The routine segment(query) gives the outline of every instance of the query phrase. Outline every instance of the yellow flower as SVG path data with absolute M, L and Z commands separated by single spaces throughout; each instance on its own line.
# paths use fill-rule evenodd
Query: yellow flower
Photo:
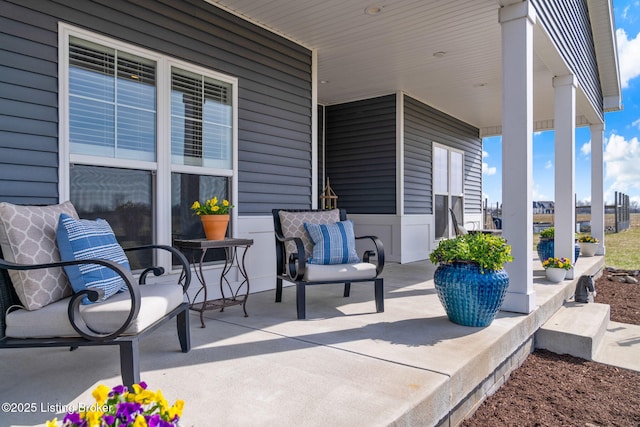
M 220 199 L 216 196 L 201 203 L 197 201 L 193 202 L 191 208 L 196 215 L 209 215 L 214 214 L 218 215 L 223 214 L 229 214 L 229 210 L 235 207 L 226 199 Z
M 108 397 L 109 391 L 110 393 L 110 388 L 102 384 L 100 384 L 92 393 L 92 395 L 96 401 L 99 407 L 100 406 L 104 404 Z
M 151 403 L 155 402 L 155 393 L 151 391 L 147 390 L 144 391 L 137 396 L 136 401 L 142 404 L 151 404 Z
M 134 395 L 132 397 L 132 401 L 142 404 L 147 404 L 155 402 L 155 393 L 149 390 L 144 389 L 137 384 L 133 384 L 134 391 Z
M 133 427 L 147 427 L 148 425 L 143 415 L 138 414 L 133 424 Z
M 184 406 L 184 401 L 179 399 L 174 404 L 169 410 L 169 420 L 173 420 L 176 416 L 181 418 Z
M 88 427 L 101 427 L 101 424 L 103 413 L 99 411 L 88 411 L 82 414 L 81 413 L 81 418 L 85 419 L 88 423 Z
M 156 400 L 160 408 L 160 411 L 164 413 L 168 411 L 169 407 L 168 402 L 164 397 L 160 389 L 156 393 Z
M 136 412 L 131 413 L 131 407 L 127 408 L 128 404 L 123 402 L 134 402 L 142 405 L 140 411 L 144 413 L 135 415 L 135 419 L 126 426 L 139 427 L 149 427 L 145 416 L 152 416 L 155 424 L 162 419 L 162 425 L 173 425 L 179 421 L 184 407 L 184 401 L 178 399 L 171 407 L 160 389 L 155 392 L 147 390 L 145 383 L 132 385 L 131 392 L 126 392 L 127 388 L 122 386 L 115 387 L 111 389 L 101 384 L 92 393 L 97 403 L 91 407 L 98 407 L 107 408 L 106 402 L 110 402 L 105 413 L 99 409 L 73 412 L 75 421 L 80 419 L 79 423 L 86 427 L 102 427 L 108 425 L 104 418 L 108 415 L 113 418 L 120 409 L 133 416 Z M 57 418 L 46 422 L 45 427 L 60 427 Z M 121 426 L 121 422 L 116 419 L 116 424 Z
M 563 264 L 560 260 L 558 263 L 558 268 L 563 268 Z

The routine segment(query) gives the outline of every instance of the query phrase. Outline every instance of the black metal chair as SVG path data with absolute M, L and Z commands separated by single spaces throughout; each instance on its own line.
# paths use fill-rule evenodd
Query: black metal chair
M 21 265 L 4 261 L 0 249 L 0 348 L 61 347 L 70 347 L 71 351 L 81 346 L 116 345 L 120 347 L 120 361 L 123 384 L 130 387 L 135 383 L 140 383 L 139 354 L 139 340 L 153 331 L 170 319 L 177 317 L 177 330 L 182 353 L 190 352 L 189 309 L 188 302 L 183 302 L 164 315 L 159 315 L 150 325 L 139 331 L 132 333 L 128 330 L 132 324 L 136 322 L 138 314 L 145 303 L 145 290 L 141 291 L 142 287 L 152 289 L 154 284 L 145 284 L 149 272 L 157 276 L 164 273 L 164 269 L 157 267 L 151 267 L 142 272 L 137 283 L 129 272 L 117 263 L 106 260 L 81 260 L 32 265 Z M 51 337 L 11 337 L 5 335 L 6 316 L 17 308 L 23 311 L 26 317 L 31 313 L 19 308 L 20 302 L 14 290 L 7 270 L 30 270 L 82 264 L 98 264 L 103 265 L 117 272 L 125 281 L 131 302 L 127 318 L 114 319 L 115 324 L 122 325 L 113 331 L 97 331 L 88 325 L 79 305 L 86 294 L 92 302 L 98 300 L 103 292 L 94 290 L 87 290 L 60 301 L 59 304 L 66 306 L 69 310 L 55 310 L 56 313 L 66 311 L 67 320 L 76 332 L 77 336 Z M 189 285 L 191 276 L 188 260 L 179 252 L 170 246 L 150 245 L 128 250 L 167 250 L 177 257 L 183 267 L 180 284 L 185 293 Z M 156 299 L 162 295 L 156 294 L 149 297 Z M 53 322 L 59 322 L 63 319 L 49 319 Z
M 326 213 L 331 211 L 272 209 L 274 223 L 276 254 L 276 302 L 282 302 L 283 280 L 296 284 L 297 318 L 306 319 L 306 286 L 327 284 L 344 283 L 344 297 L 349 297 L 351 283 L 362 282 L 373 282 L 376 312 L 384 312 L 383 278 L 379 277 L 384 267 L 384 250 L 382 242 L 375 236 L 356 236 L 355 239 L 367 239 L 371 241 L 375 249 L 365 251 L 362 257 L 362 262 L 351 264 L 340 264 L 333 266 L 311 264 L 307 262 L 309 254 L 303 241 L 310 238 L 304 235 L 304 228 L 300 232 L 302 222 L 315 223 L 326 223 Z M 281 220 L 281 212 L 294 215 L 298 230 L 293 233 L 283 230 L 283 224 Z M 347 220 L 346 210 L 340 209 L 335 212 L 334 222 Z M 291 246 L 288 251 L 286 245 L 288 241 Z

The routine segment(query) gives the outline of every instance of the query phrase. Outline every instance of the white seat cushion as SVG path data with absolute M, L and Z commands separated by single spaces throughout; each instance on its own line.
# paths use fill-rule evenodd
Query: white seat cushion
M 307 264 L 304 279 L 308 281 L 332 281 L 341 282 L 350 280 L 365 279 L 373 279 L 376 275 L 376 266 L 370 263 L 362 262 L 361 263 L 347 264 L 320 265 L 316 264 Z
M 38 310 L 32 311 L 21 309 L 9 313 L 6 317 L 6 336 L 16 338 L 30 338 L 73 337 L 78 335 L 69 322 L 67 313 L 70 297 L 48 305 Z M 181 285 L 163 284 L 140 285 L 141 305 L 138 316 L 129 326 L 123 335 L 134 335 L 140 332 L 174 309 L 184 301 L 183 289 Z M 114 295 L 104 302 L 87 305 L 81 305 L 80 310 L 88 326 L 94 330 L 103 333 L 113 332 L 119 328 L 128 315 L 131 304 L 129 291 Z

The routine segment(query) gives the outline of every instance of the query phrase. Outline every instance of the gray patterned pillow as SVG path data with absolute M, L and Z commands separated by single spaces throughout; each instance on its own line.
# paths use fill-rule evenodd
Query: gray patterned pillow
M 284 237 L 300 237 L 304 245 L 307 259 L 311 256 L 313 249 L 313 243 L 304 227 L 304 223 L 325 224 L 335 223 L 340 221 L 340 213 L 338 208 L 333 210 L 309 212 L 295 212 L 279 211 L 279 216 Z M 297 250 L 294 242 L 286 242 L 285 247 L 288 260 L 290 254 L 297 252 Z
M 61 261 L 56 241 L 56 231 L 60 214 L 65 213 L 70 216 L 77 219 L 78 215 L 73 205 L 68 201 L 58 205 L 44 206 L 27 206 L 15 205 L 4 202 L 0 203 L 0 245 L 5 260 L 12 262 L 24 264 L 35 264 Z M 72 289 L 62 268 L 52 268 L 26 271 L 9 270 L 11 279 L 17 294 L 23 306 L 28 310 L 35 310 L 72 294 Z

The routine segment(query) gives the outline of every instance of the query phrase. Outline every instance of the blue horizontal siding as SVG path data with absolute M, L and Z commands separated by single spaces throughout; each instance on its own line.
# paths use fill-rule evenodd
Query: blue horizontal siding
M 166 0 L 66 0 L 27 2 L 12 0 L 3 2 L 0 11 L 0 169 L 14 170 L 14 156 L 6 157 L 7 150 L 22 150 L 27 164 L 17 170 L 10 182 L 0 176 L 0 199 L 23 203 L 49 203 L 57 201 L 57 157 L 51 156 L 44 162 L 29 159 L 32 150 L 57 153 L 58 139 L 57 103 L 58 99 L 57 61 L 58 57 L 57 34 L 59 20 L 236 77 L 239 81 L 238 122 L 239 214 L 270 214 L 273 205 L 286 202 L 286 207 L 307 208 L 311 207 L 311 51 L 201 0 L 170 1 Z M 24 141 L 23 145 L 16 147 L 15 140 Z M 33 182 L 43 183 L 36 191 Z
M 332 188 L 338 197 L 338 206 L 354 214 L 396 214 L 396 107 L 395 94 L 381 97 L 326 107 L 326 175 L 330 180 Z
M 429 214 L 433 213 L 432 170 L 432 158 L 433 142 L 464 151 L 464 181 L 465 211 L 478 212 L 482 205 L 482 145 L 478 129 L 431 107 L 409 96 L 404 96 L 404 210 L 406 214 Z

